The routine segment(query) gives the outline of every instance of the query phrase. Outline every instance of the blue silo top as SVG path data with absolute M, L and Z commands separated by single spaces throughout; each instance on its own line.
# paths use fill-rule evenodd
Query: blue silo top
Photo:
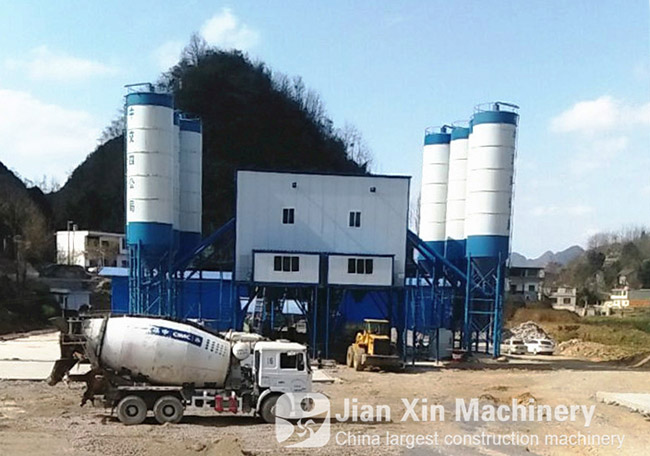
M 514 112 L 504 111 L 484 111 L 475 113 L 470 123 L 470 129 L 475 125 L 490 123 L 504 123 L 508 124 L 517 125 L 518 121 L 518 114 Z
M 173 97 L 171 94 L 148 92 L 138 92 L 134 93 L 130 93 L 126 95 L 126 106 L 141 105 L 154 105 L 173 108 Z
M 447 133 L 437 132 L 439 133 L 426 133 L 424 143 L 426 145 L 441 144 L 445 144 L 450 142 L 451 138 L 451 134 Z
M 200 119 L 188 119 L 180 118 L 180 129 L 186 131 L 191 131 L 199 133 L 203 132 L 202 131 L 202 124 Z
M 454 127 L 451 134 L 451 140 L 463 139 L 467 139 L 468 138 L 470 133 L 470 129 L 469 128 L 461 127 Z

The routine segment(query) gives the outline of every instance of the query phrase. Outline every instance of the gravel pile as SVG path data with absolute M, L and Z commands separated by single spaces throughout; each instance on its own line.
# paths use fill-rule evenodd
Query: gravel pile
M 509 329 L 504 330 L 502 339 L 505 341 L 510 338 L 514 338 L 521 339 L 525 342 L 534 339 L 544 338 L 553 340 L 547 332 L 538 324 L 532 321 L 527 321 Z
M 560 343 L 557 348 L 556 353 L 567 356 L 595 361 L 608 361 L 621 359 L 629 355 L 626 351 L 618 347 L 592 342 L 583 341 L 579 339 L 573 339 Z

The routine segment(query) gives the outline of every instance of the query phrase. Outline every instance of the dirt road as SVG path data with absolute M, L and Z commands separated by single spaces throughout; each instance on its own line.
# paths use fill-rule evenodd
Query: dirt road
M 356 454 L 363 451 L 372 454 L 516 455 L 521 454 L 562 455 L 646 455 L 650 444 L 650 424 L 643 416 L 615 406 L 598 403 L 595 397 L 597 391 L 650 392 L 650 376 L 647 371 L 622 370 L 612 365 L 556 359 L 549 364 L 491 365 L 479 369 L 420 368 L 404 373 L 356 372 L 342 366 L 327 372 L 341 381 L 314 387 L 331 398 L 332 415 L 344 413 L 344 400 L 357 400 L 356 404 L 389 405 L 391 412 L 391 422 L 332 422 L 329 442 L 324 448 L 306 449 L 284 449 L 276 440 L 274 426 L 248 418 L 202 416 L 186 417 L 181 424 L 160 426 L 150 419 L 143 425 L 128 427 L 122 425 L 103 408 L 79 407 L 82 386 L 60 384 L 52 388 L 42 382 L 0 381 L 0 456 L 89 455 L 114 456 L 142 455 L 171 456 L 191 455 Z M 480 405 L 510 405 L 513 397 L 526 405 L 531 397 L 537 401 L 533 404 L 595 406 L 595 412 L 589 427 L 580 416 L 575 422 L 515 422 L 455 421 L 455 399 L 468 399 L 480 398 Z M 400 421 L 406 409 L 403 403 L 419 399 L 421 404 L 425 397 L 428 404 L 443 405 L 443 422 L 438 414 L 435 421 Z M 480 438 L 482 434 L 513 434 L 513 445 L 491 445 L 489 441 L 452 440 Z M 584 441 L 562 442 L 561 438 L 582 435 L 583 439 L 616 435 L 623 443 L 613 439 L 606 445 L 588 445 Z M 414 441 L 417 435 L 430 437 L 431 441 Z M 539 444 L 530 441 L 531 436 L 539 436 Z M 545 441 L 547 434 L 559 440 Z M 436 446 L 433 437 L 437 431 L 439 440 Z M 371 445 L 370 450 L 360 445 Z

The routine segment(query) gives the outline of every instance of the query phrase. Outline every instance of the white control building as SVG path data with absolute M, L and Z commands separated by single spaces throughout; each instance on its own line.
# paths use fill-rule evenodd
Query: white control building
M 369 176 L 238 171 L 237 178 L 235 260 L 235 280 L 239 282 L 280 285 L 367 287 L 397 287 L 404 286 L 410 177 L 396 176 Z

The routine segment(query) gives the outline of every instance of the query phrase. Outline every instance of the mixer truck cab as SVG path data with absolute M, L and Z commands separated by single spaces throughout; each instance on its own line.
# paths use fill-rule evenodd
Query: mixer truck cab
M 255 363 L 256 379 L 260 388 L 278 392 L 306 392 L 311 390 L 311 371 L 309 366 L 305 347 L 297 343 L 264 341 L 255 344 Z

